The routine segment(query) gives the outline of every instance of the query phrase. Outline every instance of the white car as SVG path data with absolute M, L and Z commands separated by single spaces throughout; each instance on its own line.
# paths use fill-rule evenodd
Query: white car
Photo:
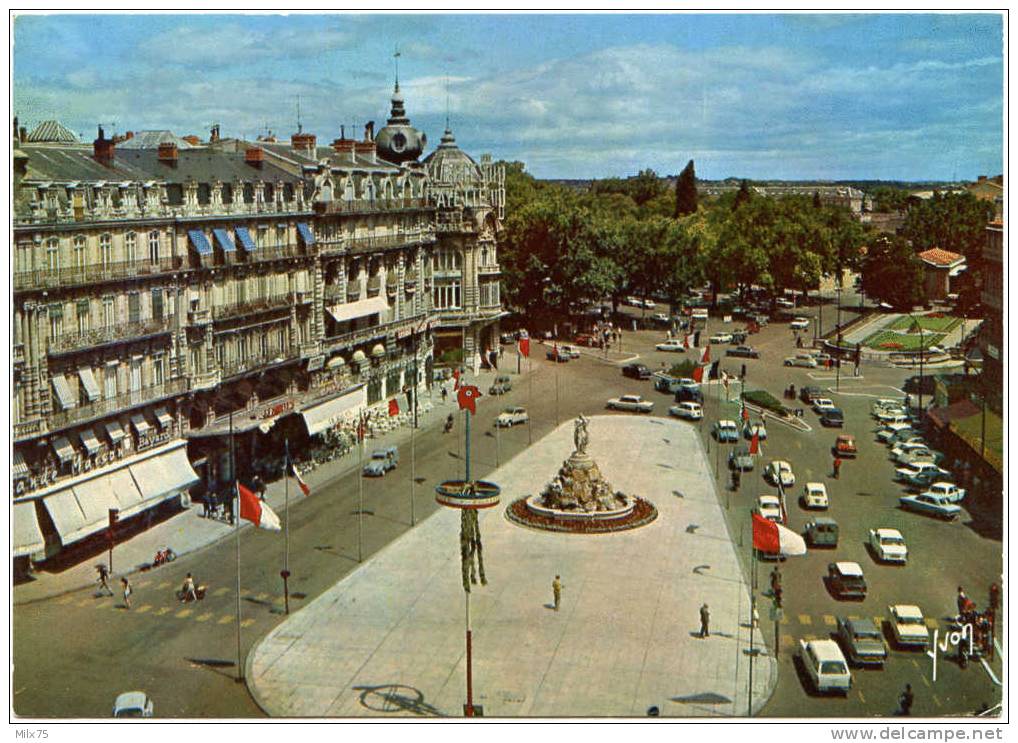
M 785 358 L 783 362 L 785 366 L 795 366 L 809 368 L 816 368 L 819 364 L 814 357 L 807 353 L 798 353 L 794 356 Z
M 776 306 L 783 308 L 794 308 L 795 306 L 794 301 L 783 298 L 778 298 L 775 302 Z
M 902 400 L 896 399 L 882 398 L 884 399 L 879 399 L 871 406 L 871 414 L 876 415 L 877 413 L 885 411 L 889 409 L 904 409 L 904 404 Z
M 571 359 L 576 359 L 580 358 L 581 354 L 579 350 L 573 346 L 567 345 L 563 345 L 559 347 L 559 355 L 567 357 Z
M 825 398 L 814 398 L 812 401 L 812 407 L 815 413 L 821 414 L 829 410 L 835 409 L 837 407 L 831 399 Z
M 790 464 L 787 461 L 777 460 L 770 462 L 764 472 L 765 478 L 775 485 L 779 484 L 784 488 L 792 487 L 795 483 L 795 477 Z
M 113 713 L 113 718 L 149 718 L 153 717 L 154 704 L 144 691 L 132 691 L 119 694 L 114 702 Z
M 526 424 L 529 420 L 529 415 L 525 408 L 521 407 L 511 407 L 506 409 L 496 418 L 496 425 L 500 427 L 511 427 L 518 424 Z
M 938 482 L 931 485 L 922 495 L 929 496 L 933 498 L 945 500 L 950 503 L 959 503 L 965 498 L 966 492 L 965 488 L 960 488 L 954 484 L 946 482 Z
M 776 523 L 784 523 L 780 499 L 776 496 L 772 495 L 760 495 L 757 500 L 757 513 L 764 518 Z
M 933 478 L 950 476 L 950 473 L 932 462 L 918 462 L 910 466 L 900 467 L 895 470 L 897 480 L 913 484 L 926 478 L 931 482 L 943 482 Z
M 920 608 L 914 605 L 889 605 L 891 630 L 896 643 L 901 646 L 912 646 L 924 648 L 929 644 L 930 633 Z
M 805 486 L 801 499 L 802 508 L 825 510 L 829 508 L 829 500 L 825 485 L 817 482 L 808 482 Z
M 791 330 L 808 330 L 810 322 L 808 318 L 802 317 L 797 317 L 791 321 L 790 326 Z
M 905 564 L 907 560 L 907 546 L 901 533 L 897 529 L 885 528 L 879 528 L 869 530 L 869 543 L 878 560 L 882 562 L 891 562 Z
M 905 434 L 913 431 L 911 423 L 897 423 L 895 424 L 890 424 L 881 429 L 877 433 L 877 439 L 884 444 L 889 443 L 892 439 L 896 439 Z
M 848 664 L 837 642 L 830 639 L 799 640 L 799 654 L 802 665 L 814 688 L 819 693 L 835 691 L 847 694 L 852 685 L 852 679 Z
M 681 340 L 673 339 L 655 345 L 657 351 L 674 352 L 684 352 L 685 350 L 684 344 Z
M 670 319 L 668 315 L 664 313 L 656 313 L 653 315 L 653 319 L 659 322 L 664 323 L 670 323 Z
M 722 344 L 731 343 L 733 338 L 732 333 L 718 333 L 711 336 L 709 340 L 710 344 Z
M 679 418 L 690 420 L 698 421 L 703 419 L 703 412 L 700 404 L 693 402 L 683 402 L 669 408 L 669 414 Z
M 922 462 L 929 462 L 936 463 L 940 455 L 923 444 L 919 446 L 911 446 L 903 450 L 895 459 L 899 464 L 910 466 Z
M 656 304 L 653 300 L 647 299 L 641 302 L 642 307 L 648 309 L 656 309 Z
M 885 425 L 892 423 L 906 423 L 910 421 L 907 411 L 903 408 L 886 408 L 874 414 L 877 419 Z
M 899 442 L 893 445 L 890 450 L 891 455 L 896 459 L 903 457 L 907 453 L 918 450 L 928 449 L 927 444 L 923 441 L 910 440 Z
M 648 413 L 653 410 L 654 402 L 645 400 L 640 395 L 623 395 L 619 397 L 610 399 L 607 403 L 607 408 L 609 409 Z

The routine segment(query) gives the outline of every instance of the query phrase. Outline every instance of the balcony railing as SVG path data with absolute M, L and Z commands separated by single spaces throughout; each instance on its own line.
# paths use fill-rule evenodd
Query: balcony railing
M 316 213 L 323 214 L 347 214 L 370 213 L 404 210 L 413 210 L 429 208 L 427 200 L 422 198 L 411 198 L 407 199 L 381 199 L 345 201 L 341 200 L 328 202 L 315 202 L 313 206 Z
M 420 230 L 390 235 L 366 236 L 348 236 L 339 239 L 323 241 L 319 243 L 321 251 L 325 253 L 361 253 L 433 242 L 436 234 L 431 230 Z
M 12 345 L 12 364 L 25 364 L 25 353 L 24 344 L 20 343 L 17 343 Z
M 327 337 L 325 341 L 326 351 L 337 350 L 341 348 L 348 347 L 392 333 L 397 333 L 401 330 L 411 330 L 421 325 L 426 320 L 428 313 L 421 314 L 388 323 L 384 323 L 365 328 L 358 329 L 348 333 Z
M 107 281 L 149 276 L 188 269 L 185 256 L 171 256 L 157 261 L 107 262 L 55 269 L 45 268 L 15 272 L 13 276 L 15 290 L 22 290 L 91 284 Z
M 42 433 L 44 429 L 44 423 L 42 418 L 35 418 L 31 420 L 13 423 L 13 438 L 17 440 L 27 437 L 37 435 Z
M 261 261 L 281 259 L 297 257 L 303 257 L 308 254 L 304 246 L 298 243 L 291 243 L 289 244 L 277 245 L 262 247 L 250 252 L 246 251 L 243 252 L 244 257 L 243 261 L 235 261 L 235 263 L 249 263 Z
M 172 332 L 168 319 L 122 323 L 114 326 L 91 329 L 79 332 L 64 333 L 48 341 L 48 352 L 59 354 L 85 350 L 99 346 L 130 341 L 143 337 Z
M 232 360 L 224 364 L 222 368 L 222 378 L 225 379 L 245 373 L 263 367 L 275 364 L 291 359 L 296 358 L 292 350 L 284 350 L 272 355 L 261 355 L 253 356 L 243 359 L 238 359 Z
M 481 264 L 483 265 L 478 265 L 477 270 L 478 274 L 483 275 L 496 275 L 500 273 L 500 268 L 498 264 Z
M 287 294 L 273 297 L 256 299 L 227 306 L 216 306 L 212 308 L 212 316 L 215 321 L 221 321 L 252 314 L 285 308 L 291 305 L 291 295 Z
M 201 390 L 215 388 L 221 383 L 222 375 L 220 369 L 216 369 L 203 373 L 191 375 L 188 386 L 190 390 Z
M 50 431 L 66 426 L 113 414 L 119 411 L 129 409 L 187 391 L 187 381 L 183 377 L 142 389 L 67 410 L 56 412 L 50 415 L 48 421 Z

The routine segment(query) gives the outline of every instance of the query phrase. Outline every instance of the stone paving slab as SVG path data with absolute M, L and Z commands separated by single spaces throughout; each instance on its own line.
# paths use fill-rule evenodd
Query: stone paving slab
M 516 526 L 502 512 L 515 498 L 541 490 L 573 448 L 571 420 L 492 474 L 503 489 L 502 505 L 479 514 L 488 584 L 471 592 L 475 703 L 483 705 L 485 716 L 641 716 L 654 704 L 667 716 L 745 715 L 748 709 L 749 591 L 727 530 L 708 464 L 694 427 L 679 421 L 615 415 L 592 418 L 590 452 L 613 487 L 649 499 L 660 510 L 657 520 L 641 529 L 605 535 L 552 534 Z M 405 534 L 271 632 L 249 653 L 247 682 L 257 702 L 271 716 L 461 715 L 465 698 L 464 595 L 460 581 L 458 513 L 444 508 Z M 766 651 L 755 660 L 753 707 L 758 710 L 772 691 L 777 667 Z M 698 610 L 706 600 L 711 610 L 711 638 L 700 640 Z M 561 611 L 551 611 L 551 580 L 560 573 L 564 585 Z M 756 629 L 753 643 L 761 649 L 764 637 Z

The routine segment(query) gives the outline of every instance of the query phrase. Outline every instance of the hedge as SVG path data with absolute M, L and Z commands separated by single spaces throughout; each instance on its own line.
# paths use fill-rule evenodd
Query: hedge
M 765 390 L 752 390 L 743 393 L 742 397 L 747 402 L 780 415 L 790 415 L 791 411 L 787 408 L 775 397 Z

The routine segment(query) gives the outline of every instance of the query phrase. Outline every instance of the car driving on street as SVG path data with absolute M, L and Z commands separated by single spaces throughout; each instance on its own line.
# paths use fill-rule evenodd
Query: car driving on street
M 685 347 L 682 341 L 677 339 L 672 339 L 655 345 L 656 350 L 664 352 L 685 352 Z
M 794 367 L 816 368 L 818 365 L 816 360 L 811 354 L 805 353 L 798 353 L 794 356 L 785 358 L 783 362 L 784 366 Z
M 889 562 L 903 564 L 907 562 L 908 550 L 904 539 L 900 531 L 890 528 L 869 529 L 869 544 L 876 558 L 881 562 Z
M 924 617 L 919 607 L 915 605 L 897 604 L 888 607 L 891 630 L 895 643 L 900 646 L 926 648 L 929 643 L 930 634 Z
M 144 691 L 132 691 L 119 694 L 114 702 L 113 713 L 113 718 L 153 718 L 154 704 Z
M 754 467 L 754 458 L 749 452 L 748 446 L 744 445 L 739 445 L 729 454 L 728 463 L 730 468 L 739 470 L 740 472 L 751 471 Z
M 817 693 L 836 692 L 847 695 L 852 685 L 852 677 L 846 660 L 839 646 L 833 639 L 816 639 L 810 640 L 800 639 L 799 644 L 799 658 L 811 685 Z
M 774 495 L 762 495 L 757 498 L 757 504 L 756 509 L 758 514 L 766 519 L 776 523 L 783 523 L 784 521 L 780 499 Z
M 790 322 L 790 329 L 795 330 L 808 330 L 810 322 L 808 318 L 802 317 L 797 317 Z
M 869 617 L 837 617 L 837 637 L 845 651 L 847 658 L 853 665 L 862 666 L 881 666 L 885 663 L 888 654 L 880 629 Z
M 718 420 L 713 427 L 712 432 L 716 440 L 721 443 L 731 443 L 739 440 L 739 434 L 735 421 L 729 420 Z
M 622 396 L 608 400 L 607 405 L 607 409 L 644 413 L 649 413 L 653 410 L 654 402 L 645 400 L 640 395 L 622 395 Z
M 769 463 L 764 472 L 764 477 L 770 482 L 775 485 L 780 485 L 784 488 L 792 487 L 795 483 L 795 476 L 790 464 L 786 461 L 782 460 L 774 460 Z
M 496 425 L 500 427 L 511 427 L 518 424 L 528 423 L 529 419 L 529 415 L 525 408 L 516 406 L 507 408 L 496 418 Z
M 760 352 L 750 346 L 740 345 L 726 350 L 726 356 L 733 357 L 756 359 L 760 358 Z
M 712 335 L 708 341 L 712 344 L 724 344 L 732 342 L 732 334 L 723 332 Z
M 805 486 L 800 501 L 803 508 L 823 510 L 829 508 L 829 500 L 825 485 L 818 482 L 808 482 Z
M 844 598 L 865 599 L 867 588 L 862 569 L 858 562 L 840 561 L 828 564 L 828 585 L 833 595 L 840 599 Z
M 844 414 L 841 408 L 833 407 L 822 411 L 820 415 L 820 422 L 823 427 L 835 427 L 842 428 L 844 425 Z
M 622 372 L 624 376 L 641 380 L 651 378 L 651 371 L 646 365 L 638 363 L 632 363 L 623 367 Z
M 393 446 L 373 451 L 370 460 L 363 466 L 363 473 L 365 476 L 378 477 L 382 477 L 390 470 L 396 468 L 398 461 L 398 449 Z
M 702 420 L 703 416 L 702 408 L 700 404 L 693 402 L 685 402 L 669 407 L 669 414 L 679 418 L 697 421 Z

